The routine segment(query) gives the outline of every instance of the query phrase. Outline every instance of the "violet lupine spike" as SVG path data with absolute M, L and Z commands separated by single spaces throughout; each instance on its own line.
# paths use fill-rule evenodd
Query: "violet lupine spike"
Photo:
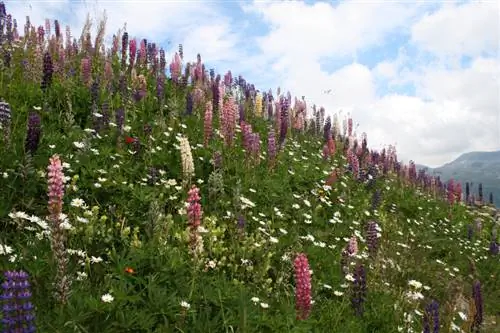
M 187 93 L 186 98 L 186 114 L 188 115 L 192 115 L 193 111 L 193 98 L 192 93 Z
M 36 112 L 31 112 L 28 119 L 26 142 L 25 143 L 25 151 L 31 155 L 35 153 L 38 147 L 40 141 L 41 133 L 41 118 Z
M 268 156 L 269 162 L 272 166 L 273 165 L 276 159 L 276 142 L 274 129 L 271 127 L 268 134 Z
M 34 322 L 35 317 L 34 312 L 34 307 L 31 301 L 31 286 L 28 280 L 30 275 L 23 271 L 6 271 L 4 274 L 5 280 L 2 284 L 3 293 L 0 297 L 3 303 L 2 310 L 3 314 L 2 316 L 3 332 L 30 333 L 35 332 L 36 330 Z
M 122 36 L 122 44 L 121 53 L 122 51 L 121 66 L 123 70 L 126 66 L 126 58 L 128 42 L 128 37 L 129 37 L 127 32 L 124 32 Z
M 353 284 L 353 294 L 351 299 L 351 303 L 355 312 L 356 316 L 361 316 L 364 311 L 364 303 L 366 299 L 366 294 L 367 290 L 366 283 L 366 272 L 364 266 L 360 264 L 358 264 L 355 269 L 353 275 L 354 279 Z
M 102 120 L 104 127 L 106 130 L 109 129 L 110 119 L 110 109 L 109 104 L 108 102 L 104 102 L 103 101 L 101 110 L 102 114 Z
M 283 148 L 287 134 L 288 130 L 288 109 L 289 105 L 287 100 L 283 97 L 281 100 L 281 109 L 280 128 L 280 132 L 279 143 L 281 148 Z
M 45 52 L 43 60 L 43 75 L 41 85 L 41 89 L 44 90 L 50 86 L 52 82 L 53 67 L 52 58 L 49 52 Z
M 7 144 L 10 142 L 11 120 L 12 115 L 11 109 L 9 103 L 3 102 L 5 101 L 0 101 L 0 125 L 2 128 L 3 133 L 4 131 L 4 139 Z
M 161 75 L 157 77 L 156 87 L 157 97 L 159 101 L 160 105 L 163 105 L 164 95 L 165 83 L 165 79 L 164 75 Z
M 378 224 L 374 221 L 369 221 L 367 225 L 367 235 L 366 240 L 369 252 L 369 253 L 372 258 L 375 257 L 378 249 L 379 241 L 379 236 L 378 236 L 380 229 Z
M 433 300 L 426 306 L 425 311 L 423 318 L 423 333 L 439 333 L 439 326 L 440 328 L 439 319 L 439 304 L 434 300 Z M 431 329 L 432 326 L 432 331 Z
M 123 128 L 125 121 L 125 112 L 123 108 L 118 108 L 115 115 L 117 128 L 120 135 L 123 134 Z
M 500 247 L 496 240 L 492 240 L 490 243 L 489 251 L 492 256 L 495 256 L 499 254 Z
M 474 301 L 475 311 L 472 324 L 471 331 L 479 333 L 480 332 L 483 321 L 483 301 L 481 288 L 481 284 L 479 280 L 475 280 L 473 283 L 473 288 L 472 293 Z

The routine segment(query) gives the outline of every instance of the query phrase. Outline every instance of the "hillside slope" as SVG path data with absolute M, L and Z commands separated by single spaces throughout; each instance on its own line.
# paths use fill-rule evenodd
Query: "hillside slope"
M 165 53 L 149 43 L 131 41 L 128 34 L 116 35 L 113 49 L 101 54 L 101 38 L 93 42 L 87 30 L 81 34 L 87 38 L 73 44 L 28 24 L 25 37 L 12 32 L 12 21 L 0 29 L 4 57 L 0 79 L 0 121 L 2 128 L 0 147 L 0 267 L 4 274 L 2 323 L 4 331 L 41 332 L 353 332 L 415 332 L 425 330 L 467 332 L 478 329 L 487 332 L 500 331 L 500 270 L 494 210 L 487 206 L 470 210 L 457 200 L 457 194 L 429 177 L 417 180 L 414 168 L 399 164 L 393 151 L 371 152 L 366 135 L 355 139 L 350 118 L 343 130 L 334 118 L 327 119 L 319 107 L 311 119 L 304 102 L 282 95 L 261 94 L 241 78 L 210 76 L 200 60 L 188 64 L 176 52 L 166 74 Z
M 438 175 L 444 179 L 448 179 L 452 178 L 464 184 L 469 181 L 471 193 L 478 197 L 478 185 L 482 183 L 483 189 L 483 197 L 486 202 L 489 202 L 489 194 L 492 193 L 495 206 L 500 208 L 500 151 L 494 152 L 471 152 L 463 154 L 455 160 L 437 168 L 428 168 L 424 166 L 418 166 L 421 168 L 427 168 L 429 174 Z M 465 191 L 465 185 L 463 187 Z

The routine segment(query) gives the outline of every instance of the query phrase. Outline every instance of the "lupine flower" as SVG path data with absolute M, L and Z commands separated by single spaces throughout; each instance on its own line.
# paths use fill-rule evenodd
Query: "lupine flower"
M 380 227 L 378 225 L 375 221 L 369 221 L 367 225 L 367 237 L 366 237 L 368 249 L 371 256 L 374 257 L 376 254 L 378 249 L 379 237 L 379 231 Z
M 176 83 L 178 83 L 181 75 L 181 65 L 182 67 L 181 60 L 181 56 L 176 52 L 172 60 L 172 64 L 171 62 L 170 67 L 171 76 L 172 80 Z
M 102 121 L 105 129 L 107 129 L 109 128 L 110 118 L 109 103 L 107 102 L 103 102 L 102 105 L 101 109 L 102 117 Z
M 353 291 L 351 302 L 352 306 L 355 311 L 356 315 L 361 316 L 364 310 L 363 305 L 366 298 L 366 274 L 364 266 L 358 263 L 354 272 Z
M 474 300 L 475 309 L 473 321 L 471 329 L 472 332 L 480 332 L 483 320 L 483 301 L 481 288 L 481 284 L 479 280 L 475 280 L 473 283 L 473 288 L 472 293 Z
M 4 274 L 5 280 L 2 284 L 3 292 L 0 299 L 3 300 L 2 315 L 3 332 L 29 333 L 37 331 L 34 324 L 34 307 L 31 301 L 31 286 L 28 280 L 28 274 L 23 271 L 6 271 Z
M 359 174 L 359 162 L 358 158 L 353 152 L 350 148 L 347 153 L 347 156 L 349 164 L 352 169 L 353 176 L 356 180 L 358 178 Z
M 156 184 L 158 176 L 158 174 L 159 174 L 157 169 L 153 167 L 152 166 L 149 170 L 148 175 L 148 185 L 152 186 Z
M 4 139 L 7 144 L 10 142 L 11 118 L 11 109 L 9 104 L 3 101 L 0 101 L 0 125 L 4 134 Z
M 129 41 L 129 64 L 130 68 L 134 67 L 135 57 L 137 50 L 137 43 L 135 39 L 133 39 Z
M 52 58 L 49 52 L 45 52 L 43 60 L 43 75 L 41 85 L 41 89 L 44 90 L 51 85 L 52 81 L 53 67 Z
M 357 254 L 358 250 L 358 245 L 357 238 L 356 236 L 352 236 L 349 241 L 346 248 L 347 252 L 350 255 L 348 256 L 353 256 Z
M 255 102 L 255 115 L 258 117 L 262 117 L 263 107 L 263 99 L 261 93 L 257 94 Z
M 192 253 L 195 255 L 199 253 L 200 245 L 200 236 L 198 230 L 201 223 L 202 215 L 202 211 L 200 202 L 201 198 L 199 194 L 199 190 L 194 184 L 188 193 L 187 205 L 188 203 L 187 212 L 189 222 L 190 238 L 190 245 Z
M 212 117 L 213 119 L 212 102 L 210 101 L 209 100 L 206 104 L 204 119 L 204 146 L 207 147 L 210 139 L 211 139 L 212 135 Z
M 381 201 L 381 192 L 378 188 L 373 194 L 372 199 L 371 209 L 372 211 L 376 210 L 379 206 Z M 369 172 L 368 174 L 370 174 Z
M 126 64 L 126 55 L 128 43 L 128 37 L 129 37 L 127 32 L 124 32 L 122 36 L 122 46 L 121 50 L 122 54 L 121 61 L 121 67 L 124 68 L 125 68 Z
M 188 139 L 184 137 L 180 138 L 180 147 L 182 167 L 183 175 L 186 180 L 192 179 L 190 178 L 193 177 L 195 172 L 193 158 L 192 156 L 191 149 Z
M 236 105 L 233 97 L 229 96 L 223 104 L 222 113 L 222 132 L 224 136 L 224 141 L 227 146 L 232 146 L 233 141 L 235 132 L 236 110 L 237 106 Z
M 116 110 L 115 117 L 118 131 L 120 135 L 123 133 L 123 128 L 125 121 L 125 112 L 123 108 L 119 108 Z
M 157 77 L 156 88 L 157 93 L 157 97 L 160 102 L 160 106 L 162 103 L 163 98 L 164 100 L 164 93 L 165 79 L 163 75 L 161 75 Z
M 268 134 L 268 155 L 269 163 L 271 167 L 275 165 L 274 164 L 276 159 L 276 142 L 274 129 L 271 127 Z
M 296 302 L 297 320 L 304 320 L 308 318 L 311 310 L 311 277 L 309 265 L 307 257 L 304 253 L 299 253 L 296 257 L 294 261 L 295 279 L 295 294 Z
M 193 111 L 193 98 L 192 93 L 187 93 L 186 96 L 186 114 L 188 115 L 192 115 Z
M 432 302 L 426 306 L 425 311 L 423 318 L 423 332 L 426 333 L 438 333 L 440 325 L 439 324 L 439 304 L 434 300 L 432 300 Z M 432 331 L 431 328 L 431 323 L 432 325 Z
M 495 241 L 497 240 L 492 240 L 490 243 L 490 245 L 489 250 L 491 255 L 498 255 L 499 253 L 499 244 Z
M 219 151 L 215 151 L 217 152 L 214 152 L 212 160 L 213 160 L 213 164 L 215 169 L 219 169 L 222 168 L 222 163 L 223 163 L 222 159 L 222 155 Z
M 90 84 L 91 67 L 90 63 L 90 59 L 86 57 L 86 58 L 81 59 L 81 74 L 82 82 L 86 85 Z
M 41 125 L 41 119 L 39 115 L 35 112 L 31 112 L 28 119 L 27 133 L 25 145 L 25 151 L 33 155 L 36 151 L 40 142 L 41 130 L 40 123 Z
M 66 272 L 68 261 L 66 254 L 65 245 L 66 238 L 65 231 L 61 225 L 63 222 L 60 217 L 62 210 L 64 191 L 64 177 L 61 160 L 58 155 L 55 155 L 50 158 L 50 163 L 47 170 L 48 172 L 48 196 L 49 198 L 48 207 L 52 224 L 51 243 L 52 249 L 57 266 L 57 271 L 55 279 L 56 291 L 56 296 L 59 302 L 66 304 L 68 296 L 70 284 Z

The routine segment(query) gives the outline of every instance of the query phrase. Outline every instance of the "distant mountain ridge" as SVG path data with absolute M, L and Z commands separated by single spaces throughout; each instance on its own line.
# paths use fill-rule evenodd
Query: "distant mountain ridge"
M 465 153 L 454 160 L 439 167 L 435 168 L 431 168 L 424 165 L 416 164 L 417 170 L 426 168 L 428 174 L 441 176 L 441 179 L 446 181 L 451 178 L 461 182 L 463 187 L 463 191 L 465 191 L 465 182 L 469 182 L 471 194 L 478 195 L 478 184 L 482 182 L 483 190 L 483 200 L 488 202 L 490 192 L 493 193 L 494 204 L 497 208 L 500 207 L 500 151 L 492 151 L 490 152 L 478 151 Z

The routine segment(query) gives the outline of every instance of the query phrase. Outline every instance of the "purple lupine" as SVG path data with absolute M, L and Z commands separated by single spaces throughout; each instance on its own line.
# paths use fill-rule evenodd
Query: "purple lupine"
M 157 77 L 156 87 L 157 97 L 160 104 L 161 105 L 163 104 L 164 96 L 165 79 L 165 75 L 161 75 Z
M 52 58 L 49 52 L 45 52 L 43 60 L 43 75 L 41 85 L 41 89 L 44 90 L 51 85 L 52 81 L 53 67 Z
M 6 143 L 10 143 L 11 117 L 11 109 L 9 104 L 3 101 L 0 101 L 0 124 L 4 133 L 4 139 Z
M 125 112 L 123 108 L 118 108 L 116 111 L 115 115 L 117 128 L 120 135 L 123 133 L 123 128 L 125 121 Z
M 188 115 L 192 115 L 193 111 L 193 97 L 191 93 L 187 93 L 186 98 L 186 114 Z
M 222 158 L 222 154 L 220 152 L 216 151 L 213 155 L 213 164 L 215 169 L 219 169 L 222 168 L 223 159 Z
M 366 289 L 367 291 L 366 282 L 366 274 L 364 266 L 362 264 L 358 264 L 355 269 L 353 276 L 354 277 L 353 286 L 353 295 L 352 293 L 351 303 L 355 311 L 355 315 L 361 316 L 363 313 L 363 305 L 366 298 Z
M 126 66 L 126 61 L 127 47 L 129 43 L 128 37 L 129 37 L 127 32 L 124 32 L 122 36 L 122 47 L 121 51 L 122 55 L 121 60 L 121 66 L 123 70 Z
M 377 189 L 373 194 L 372 198 L 372 202 L 371 207 L 372 212 L 377 209 L 378 209 L 379 206 L 381 201 L 381 193 L 380 189 Z
M 471 330 L 473 332 L 480 332 L 483 320 L 483 301 L 481 288 L 481 284 L 479 280 L 475 280 L 473 283 L 473 288 L 472 292 L 473 298 L 474 299 L 475 311 L 472 325 Z
M 285 143 L 286 135 L 287 137 L 288 125 L 288 109 L 289 105 L 288 101 L 284 98 L 281 98 L 280 104 L 281 106 L 281 110 L 280 127 L 280 132 L 279 143 L 281 148 L 283 148 Z
M 499 254 L 499 245 L 496 240 L 493 239 L 490 243 L 490 245 L 489 250 L 491 255 L 495 256 Z
M 426 306 L 425 311 L 423 318 L 423 333 L 438 333 L 439 331 L 440 324 L 439 323 L 439 304 L 434 300 L 433 300 Z M 432 325 L 432 331 L 431 328 L 431 323 Z
M 271 127 L 268 134 L 268 156 L 269 162 L 270 164 L 274 164 L 276 157 L 276 146 L 275 133 L 273 128 Z
M 153 167 L 151 167 L 148 172 L 147 179 L 148 185 L 153 186 L 156 184 L 158 177 L 159 173 L 157 169 Z
M 332 117 L 328 116 L 325 122 L 324 127 L 324 138 L 325 142 L 328 141 L 328 140 L 331 135 L 331 126 L 332 128 L 331 118 Z
M 244 217 L 242 216 L 244 215 L 239 215 L 237 222 L 237 226 L 238 230 L 242 231 L 245 227 L 246 222 Z
M 30 333 L 36 331 L 34 323 L 34 307 L 31 301 L 31 286 L 28 280 L 29 277 L 27 273 L 23 271 L 6 271 L 4 274 L 5 280 L 2 284 L 3 293 L 0 298 L 3 304 L 2 310 L 3 314 L 2 318 L 3 332 Z
M 375 257 L 375 256 L 377 252 L 379 243 L 378 234 L 380 229 L 379 226 L 376 221 L 369 221 L 367 225 L 367 236 L 366 238 L 367 244 L 369 251 L 370 256 Z
M 102 121 L 105 129 L 109 129 L 110 117 L 109 102 L 106 102 L 106 101 L 102 103 L 101 113 L 102 111 Z
M 29 115 L 27 129 L 27 133 L 25 145 L 25 151 L 32 155 L 36 152 L 40 141 L 41 131 L 41 119 L 39 115 L 35 112 L 31 112 Z

